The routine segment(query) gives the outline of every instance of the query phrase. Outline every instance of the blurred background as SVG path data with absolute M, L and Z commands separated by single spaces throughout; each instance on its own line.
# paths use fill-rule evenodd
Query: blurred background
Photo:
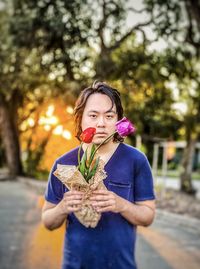
M 147 155 L 153 171 L 157 196 L 157 203 L 161 216 L 165 212 L 172 212 L 179 216 L 183 215 L 194 222 L 200 220 L 200 208 L 199 204 L 200 192 L 200 0 L 171 0 L 167 1 L 157 0 L 76 0 L 72 1 L 58 0 L 0 0 L 0 190 L 0 212 L 2 221 L 1 235 L 9 231 L 14 233 L 10 216 L 18 212 L 9 206 L 10 194 L 14 195 L 11 201 L 21 212 L 21 218 L 15 224 L 19 227 L 25 213 L 33 217 L 27 218 L 31 227 L 41 225 L 38 218 L 42 203 L 42 192 L 50 170 L 56 158 L 78 145 L 78 141 L 74 136 L 73 109 L 75 101 L 81 90 L 90 85 L 96 80 L 105 81 L 120 91 L 126 115 L 137 127 L 136 135 L 127 138 L 126 142 L 140 149 Z M 12 268 L 9 263 L 24 252 L 20 246 L 12 248 L 8 237 L 3 237 L 5 245 L 0 246 L 0 268 Z M 59 233 L 54 237 L 41 226 L 43 241 L 34 244 L 35 252 L 38 247 L 45 249 L 41 242 L 62 238 Z M 192 241 L 192 247 L 197 257 L 200 252 L 200 246 Z M 143 239 L 140 239 L 138 258 L 144 250 Z M 28 232 L 28 225 L 25 220 L 21 233 Z M 22 265 L 18 268 L 35 268 L 37 265 Z M 153 268 L 168 268 L 163 265 L 155 263 Z M 46 267 L 38 262 L 37 267 L 42 269 Z M 54 250 L 47 248 L 44 256 Z M 169 268 L 187 268 L 185 262 L 182 266 Z M 191 262 L 197 258 L 191 257 L 186 260 Z M 196 238 L 200 239 L 200 233 L 196 232 Z M 19 233 L 16 242 L 21 238 Z M 55 264 L 52 268 L 60 268 Z M 140 269 L 145 269 L 144 263 Z M 185 220 L 179 222 L 185 224 Z

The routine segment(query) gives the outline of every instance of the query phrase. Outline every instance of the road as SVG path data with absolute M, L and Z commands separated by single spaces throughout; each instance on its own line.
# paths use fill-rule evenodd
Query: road
M 44 199 L 34 190 L 29 186 L 21 182 L 4 181 L 6 182 L 0 182 L 0 269 L 48 269 L 59 269 L 61 264 L 62 240 L 64 233 L 64 227 L 52 232 L 46 230 L 41 223 L 40 218 L 41 207 Z M 184 269 L 188 268 L 193 269 L 200 269 L 200 221 L 178 216 L 173 214 L 169 214 L 161 211 L 157 215 L 153 225 L 147 228 L 139 227 L 138 232 L 137 248 L 136 255 L 138 263 L 138 269 Z

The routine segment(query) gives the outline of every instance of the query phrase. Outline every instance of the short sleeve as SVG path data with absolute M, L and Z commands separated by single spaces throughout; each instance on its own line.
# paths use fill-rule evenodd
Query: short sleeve
M 147 156 L 143 156 L 142 160 L 140 160 L 140 162 L 136 171 L 134 183 L 134 201 L 140 201 L 151 200 L 155 199 L 155 196 L 153 182 L 153 178 L 150 165 L 146 157 Z
M 62 200 L 64 192 L 64 187 L 61 181 L 53 174 L 57 167 L 57 162 L 55 162 L 53 166 L 49 175 L 47 187 L 45 193 L 45 199 L 49 202 L 54 203 L 52 204 L 57 204 Z

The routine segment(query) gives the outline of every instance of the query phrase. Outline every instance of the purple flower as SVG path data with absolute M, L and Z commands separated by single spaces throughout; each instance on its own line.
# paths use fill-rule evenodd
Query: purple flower
M 116 124 L 116 129 L 119 135 L 123 137 L 125 137 L 129 135 L 131 133 L 135 132 L 136 129 L 132 123 L 125 117 L 123 118 L 119 121 Z

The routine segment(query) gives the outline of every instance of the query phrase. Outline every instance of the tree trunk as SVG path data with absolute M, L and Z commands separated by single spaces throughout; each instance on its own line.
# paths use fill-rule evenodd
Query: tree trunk
M 184 150 L 184 152 L 182 160 L 182 171 L 183 171 L 180 176 L 181 184 L 181 191 L 182 191 L 186 193 L 194 195 L 196 192 L 192 184 L 192 172 L 194 155 L 196 142 L 196 139 L 192 138 L 190 138 Z
M 22 175 L 22 166 L 21 162 L 20 153 L 19 139 L 17 130 L 15 122 L 16 114 L 13 114 L 13 107 L 15 107 L 15 105 L 11 106 L 6 102 L 2 96 L 0 96 L 0 126 L 3 145 L 5 152 L 7 164 L 9 172 L 9 175 L 13 178 L 14 178 L 18 175 Z M 12 107 L 12 109 L 8 108 Z M 16 110 L 15 113 L 17 113 Z

